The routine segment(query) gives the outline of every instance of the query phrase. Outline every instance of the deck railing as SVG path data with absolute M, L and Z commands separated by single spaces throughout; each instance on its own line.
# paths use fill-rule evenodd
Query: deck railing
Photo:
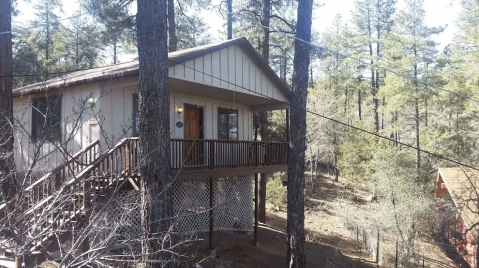
M 48 231 L 51 225 L 60 226 L 70 223 L 72 219 L 85 212 L 91 202 L 98 196 L 105 195 L 107 190 L 128 178 L 134 185 L 132 178 L 139 175 L 142 162 L 139 155 L 139 138 L 126 138 L 117 143 L 113 148 L 100 155 L 99 141 L 94 143 L 76 154 L 70 159 L 51 171 L 26 189 L 27 195 L 27 202 L 22 204 L 23 212 L 16 220 L 15 224 L 20 224 L 43 213 L 43 219 L 48 219 L 35 225 L 36 233 L 43 233 L 48 236 Z M 170 139 L 172 172 L 193 171 L 191 172 L 220 169 L 259 167 L 279 165 L 286 165 L 288 143 L 241 141 L 172 139 Z M 0 208 L 0 218 L 6 216 L 6 207 L 4 203 Z
M 171 149 L 172 167 L 173 171 L 191 171 L 236 168 L 259 167 L 278 165 L 286 165 L 288 147 L 288 143 L 278 142 L 231 141 L 225 140 L 199 140 L 177 139 L 171 139 Z
M 73 175 L 78 173 L 85 168 L 92 164 L 95 159 L 100 155 L 100 144 L 98 140 L 87 147 L 83 149 L 70 158 L 36 181 L 26 188 L 25 190 L 29 195 L 29 206 L 33 206 L 38 203 L 42 202 L 45 198 L 50 197 L 55 191 L 59 189 L 64 182 Z

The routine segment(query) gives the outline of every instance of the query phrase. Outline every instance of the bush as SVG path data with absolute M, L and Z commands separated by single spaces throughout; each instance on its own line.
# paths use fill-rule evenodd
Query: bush
M 283 186 L 282 182 L 283 178 L 287 175 L 283 172 L 277 172 L 275 173 L 274 173 L 272 178 L 270 178 L 267 182 L 266 193 L 266 197 L 268 201 L 275 205 L 282 205 L 286 202 L 286 198 L 287 190 L 285 186 Z

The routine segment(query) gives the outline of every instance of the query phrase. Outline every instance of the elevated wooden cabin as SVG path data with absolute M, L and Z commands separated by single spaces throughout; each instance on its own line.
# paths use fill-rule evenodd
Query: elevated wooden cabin
M 171 160 L 173 175 L 176 179 L 173 189 L 174 208 L 177 219 L 176 229 L 181 233 L 189 233 L 238 230 L 252 232 L 255 207 L 253 203 L 253 185 L 257 186 L 257 174 L 286 171 L 288 142 L 275 142 L 253 141 L 253 111 L 285 110 L 289 109 L 290 91 L 244 37 L 220 43 L 169 53 Z M 72 228 L 78 218 L 84 219 L 88 204 L 99 201 L 98 196 L 107 197 L 118 182 L 129 181 L 129 187 L 124 191 L 137 192 L 142 179 L 138 168 L 142 160 L 138 154 L 138 115 L 139 65 L 137 60 L 110 66 L 75 72 L 14 90 L 14 115 L 16 120 L 15 163 L 19 175 L 24 176 L 28 194 L 28 204 L 24 205 L 24 214 L 18 219 L 17 224 L 35 220 L 34 215 L 48 205 L 55 204 L 54 194 L 65 185 L 72 186 L 74 199 L 69 207 L 69 218 L 59 217 L 54 210 L 51 216 L 57 226 L 68 225 Z M 127 221 L 131 230 L 138 228 L 139 213 L 133 213 Z M 39 231 L 49 228 L 52 223 L 47 222 L 36 225 Z M 116 202 L 122 202 L 132 195 L 120 194 Z M 32 250 L 40 250 L 41 245 L 32 243 Z M 92 190 L 99 194 L 87 195 L 86 189 Z M 4 213 L 5 203 L 0 207 Z M 52 238 L 45 235 L 45 241 Z

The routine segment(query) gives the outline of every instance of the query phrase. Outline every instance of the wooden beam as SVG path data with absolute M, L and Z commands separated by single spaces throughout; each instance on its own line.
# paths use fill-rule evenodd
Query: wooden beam
M 210 170 L 185 171 L 177 172 L 173 172 L 172 175 L 177 180 L 184 180 L 199 179 L 211 177 L 222 177 L 239 175 L 243 175 L 255 173 L 272 173 L 282 171 L 287 171 L 287 165 L 274 165 L 276 166 L 255 167 L 233 168 L 229 168 Z
M 289 109 L 286 109 L 286 142 L 290 142 L 290 127 L 289 120 L 290 122 L 289 118 L 290 119 Z
M 290 104 L 286 103 L 276 103 L 274 104 L 269 104 L 257 105 L 251 106 L 252 111 L 255 112 L 263 112 L 277 110 L 281 110 L 288 109 L 290 108 Z

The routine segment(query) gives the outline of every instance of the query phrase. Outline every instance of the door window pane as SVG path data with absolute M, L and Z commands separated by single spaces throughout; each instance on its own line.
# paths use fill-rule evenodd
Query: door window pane
M 229 110 L 219 110 L 218 123 L 218 139 L 225 140 L 238 140 L 238 113 L 237 111 Z

